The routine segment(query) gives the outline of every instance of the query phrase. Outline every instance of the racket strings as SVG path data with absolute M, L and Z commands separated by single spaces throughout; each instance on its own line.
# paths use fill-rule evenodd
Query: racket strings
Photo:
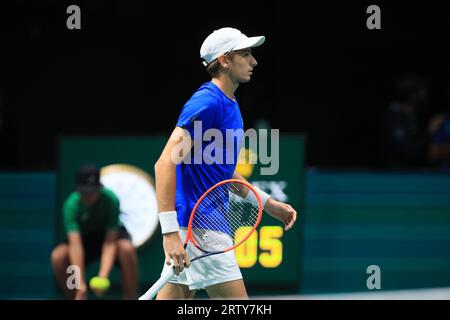
M 196 242 L 203 251 L 212 252 L 216 252 L 225 250 L 234 246 L 244 239 L 258 220 L 259 212 L 259 206 L 253 202 L 246 200 L 247 197 L 243 195 L 243 185 L 236 183 L 227 183 L 217 187 L 207 194 L 198 205 L 192 224 L 192 231 Z M 241 227 L 247 227 L 248 232 L 242 232 Z M 239 238 L 234 237 L 239 229 Z M 254 192 L 250 189 L 249 192 Z
M 225 218 L 227 222 L 226 226 L 228 227 L 229 225 L 231 231 L 235 230 L 244 225 L 244 220 L 240 221 L 232 219 L 229 219 L 230 215 L 226 215 L 220 214 L 225 211 L 219 210 L 211 210 L 211 216 L 214 220 L 215 222 L 223 220 L 223 218 Z M 211 208 L 212 205 L 213 207 L 215 202 L 210 201 L 212 200 L 210 199 L 203 199 L 210 203 L 208 207 L 203 206 L 203 209 Z M 218 201 L 223 201 L 223 199 L 214 199 Z M 228 212 L 233 209 L 231 208 L 227 208 Z M 230 216 L 235 218 L 237 218 L 234 216 Z M 230 234 L 234 234 L 232 231 Z M 206 215 L 205 217 L 207 219 L 208 219 Z
M 214 223 L 216 223 L 221 220 L 225 216 L 221 213 L 225 212 L 222 207 L 217 207 L 216 203 L 222 204 L 226 201 L 228 201 L 232 196 L 228 194 L 223 193 L 222 190 L 217 190 L 217 192 L 211 192 L 210 197 L 206 197 L 200 205 L 203 211 L 210 210 L 210 214 L 213 219 Z M 233 230 L 240 226 L 236 221 L 226 219 L 231 225 L 231 230 Z M 217 195 L 221 193 L 221 198 Z M 229 212 L 229 207 L 225 209 Z M 206 214 L 204 218 L 208 219 Z M 217 209 L 212 211 L 211 208 Z

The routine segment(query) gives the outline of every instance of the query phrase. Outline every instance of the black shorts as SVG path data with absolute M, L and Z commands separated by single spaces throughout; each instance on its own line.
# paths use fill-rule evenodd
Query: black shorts
M 85 234 L 81 234 L 84 252 L 85 266 L 100 258 L 101 257 L 102 249 L 105 237 L 105 232 L 99 232 L 101 233 Z M 120 227 L 118 230 L 118 240 L 127 239 L 131 241 L 131 237 L 125 227 Z M 68 244 L 68 240 L 67 238 L 62 242 Z M 115 263 L 118 263 L 117 258 Z

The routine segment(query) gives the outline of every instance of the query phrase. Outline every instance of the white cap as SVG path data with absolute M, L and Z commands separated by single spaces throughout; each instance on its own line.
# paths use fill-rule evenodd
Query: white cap
M 203 43 L 200 50 L 200 55 L 203 60 L 203 64 L 206 66 L 220 56 L 231 51 L 254 47 L 262 45 L 265 40 L 265 36 L 248 37 L 236 28 L 225 27 L 215 31 L 206 38 Z

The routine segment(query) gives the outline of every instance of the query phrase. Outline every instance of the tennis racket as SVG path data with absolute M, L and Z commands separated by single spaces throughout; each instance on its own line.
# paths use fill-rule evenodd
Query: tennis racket
M 195 246 L 200 254 L 195 257 L 190 257 L 191 263 L 202 258 L 223 253 L 232 250 L 246 241 L 255 230 L 261 220 L 263 208 L 260 196 L 250 184 L 244 181 L 236 179 L 227 179 L 216 184 L 206 191 L 199 199 L 192 210 L 188 224 L 187 234 L 184 246 L 185 250 L 189 244 Z M 164 270 L 160 278 L 139 300 L 152 300 L 156 295 L 175 273 L 173 266 Z

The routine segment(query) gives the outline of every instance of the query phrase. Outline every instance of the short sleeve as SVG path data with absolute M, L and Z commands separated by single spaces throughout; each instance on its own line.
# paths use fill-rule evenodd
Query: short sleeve
M 177 126 L 185 129 L 189 131 L 191 137 L 194 137 L 194 131 L 195 125 L 199 126 L 201 123 L 201 131 L 202 133 L 211 128 L 215 128 L 217 126 L 218 120 L 220 116 L 219 111 L 219 104 L 216 97 L 210 94 L 200 93 L 202 94 L 196 94 L 186 103 L 181 112 L 177 124 Z
M 79 197 L 74 193 L 72 193 L 67 199 L 64 204 L 63 207 L 63 216 L 64 226 L 66 230 L 67 233 L 80 231 L 80 228 L 76 218 L 77 218 L 77 213 L 79 210 Z

